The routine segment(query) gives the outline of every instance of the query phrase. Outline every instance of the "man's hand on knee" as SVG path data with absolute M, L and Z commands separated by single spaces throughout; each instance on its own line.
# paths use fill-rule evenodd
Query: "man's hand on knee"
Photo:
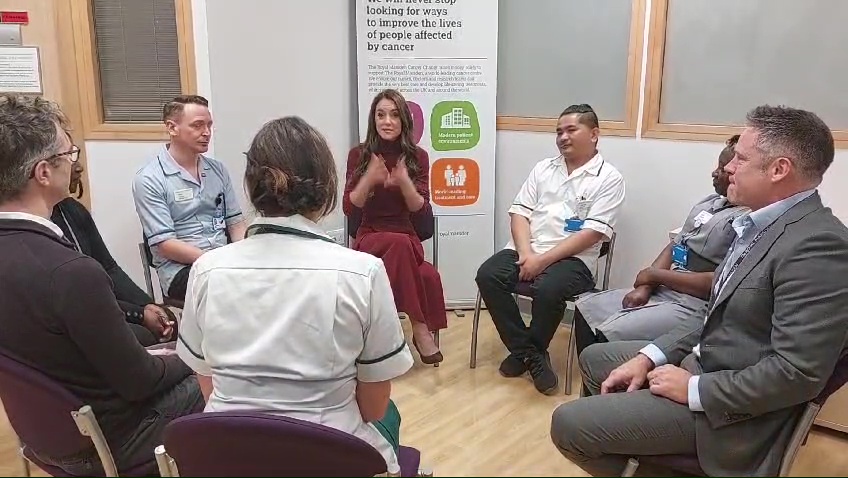
M 619 366 L 611 372 L 601 385 L 601 394 L 603 394 L 625 390 L 629 392 L 638 390 L 642 388 L 646 381 L 648 373 L 654 368 L 654 363 L 646 355 L 639 353 L 632 359 Z

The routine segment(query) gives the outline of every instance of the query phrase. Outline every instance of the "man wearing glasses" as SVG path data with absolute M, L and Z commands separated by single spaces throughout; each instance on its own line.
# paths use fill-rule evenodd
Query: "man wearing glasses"
M 66 119 L 55 104 L 41 98 L 17 96 L 0 96 L 0 264 L 0 352 L 45 374 L 92 407 L 109 445 L 119 472 L 150 462 L 153 449 L 162 442 L 162 430 L 172 418 L 202 411 L 205 404 L 196 379 L 191 370 L 175 355 L 153 356 L 144 349 L 127 326 L 107 274 L 97 261 L 77 251 L 56 224 L 49 220 L 54 206 L 67 197 L 74 163 L 79 159 L 79 148 L 72 144 L 66 130 Z M 33 453 L 43 462 L 63 469 L 70 474 L 84 476 L 104 473 L 95 450 L 70 456 L 48 456 L 32 448 Z

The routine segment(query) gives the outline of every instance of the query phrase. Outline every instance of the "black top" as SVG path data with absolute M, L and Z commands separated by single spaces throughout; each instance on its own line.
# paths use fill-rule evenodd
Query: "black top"
M 29 220 L 0 219 L 0 324 L 0 347 L 6 354 L 52 378 L 92 408 L 111 448 L 119 449 L 151 413 L 150 403 L 194 372 L 175 355 L 153 356 L 143 348 L 126 324 L 111 287 L 109 278 L 97 261 L 76 251 L 70 243 L 45 226 Z
M 144 306 L 153 304 L 154 300 L 133 281 L 117 263 L 108 250 L 99 232 L 89 211 L 79 202 L 69 196 L 55 206 L 52 213 L 51 220 L 61 228 L 67 240 L 73 245 L 76 250 L 96 260 L 103 268 L 112 280 L 115 297 L 128 322 L 142 324 Z

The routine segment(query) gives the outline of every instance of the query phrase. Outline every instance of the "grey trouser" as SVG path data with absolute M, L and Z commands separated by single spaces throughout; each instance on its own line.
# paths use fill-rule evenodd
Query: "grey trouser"
M 191 375 L 154 400 L 148 415 L 124 444 L 117 448 L 112 448 L 112 454 L 119 473 L 125 470 L 155 461 L 154 448 L 163 443 L 163 433 L 166 426 L 172 420 L 188 414 L 204 412 L 205 403 L 196 376 Z M 60 467 L 70 474 L 76 476 L 95 476 L 104 474 L 98 455 L 70 460 L 53 460 L 38 456 L 48 464 Z
M 580 311 L 587 324 L 594 330 L 601 331 L 608 342 L 634 340 L 654 340 L 683 323 L 690 323 L 696 326 L 704 322 L 707 311 L 707 301 L 660 286 L 655 291 L 648 303 L 644 306 L 626 311 L 622 310 L 622 299 L 633 289 L 624 289 L 608 290 L 582 297 L 576 302 L 576 306 Z
M 652 394 L 646 389 L 628 393 L 611 393 L 600 396 L 600 386 L 612 370 L 636 355 L 649 342 L 641 341 L 622 341 L 595 344 L 585 349 L 580 356 L 580 365 L 584 383 L 592 395 L 559 406 L 553 413 L 551 429 L 551 438 L 562 454 L 589 473 L 595 476 L 620 476 L 629 458 L 637 455 L 692 454 L 696 453 L 694 413 L 686 406 Z

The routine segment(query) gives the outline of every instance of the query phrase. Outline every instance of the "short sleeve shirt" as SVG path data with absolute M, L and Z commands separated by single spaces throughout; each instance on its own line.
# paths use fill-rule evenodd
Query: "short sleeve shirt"
M 737 235 L 731 224 L 734 219 L 751 211 L 745 207 L 732 205 L 726 198 L 717 194 L 711 194 L 696 204 L 691 210 L 679 233 L 673 243 L 685 245 L 689 251 L 686 267 L 677 264 L 673 264 L 674 269 L 684 269 L 694 272 L 712 272 L 724 258 Z
M 200 155 L 198 171 L 199 181 L 177 164 L 168 151 L 167 146 L 163 146 L 154 158 L 136 173 L 133 184 L 133 196 L 136 210 L 140 220 L 145 238 L 151 248 L 154 263 L 163 289 L 167 290 L 175 275 L 186 266 L 166 259 L 159 254 L 155 246 L 169 239 L 178 239 L 205 251 L 221 247 L 227 243 L 226 228 L 244 220 L 230 177 L 222 162 Z
M 545 159 L 537 163 L 517 194 L 508 212 L 526 217 L 530 221 L 531 247 L 536 254 L 543 254 L 574 233 L 566 230 L 566 220 L 574 218 L 585 220 L 581 228 L 596 230 L 610 239 L 618 220 L 625 197 L 625 181 L 618 170 L 598 153 L 589 162 L 569 174 L 562 156 Z M 596 272 L 601 245 L 599 243 L 574 256 L 584 262 L 590 271 Z M 506 247 L 512 249 L 516 247 L 511 239 Z

